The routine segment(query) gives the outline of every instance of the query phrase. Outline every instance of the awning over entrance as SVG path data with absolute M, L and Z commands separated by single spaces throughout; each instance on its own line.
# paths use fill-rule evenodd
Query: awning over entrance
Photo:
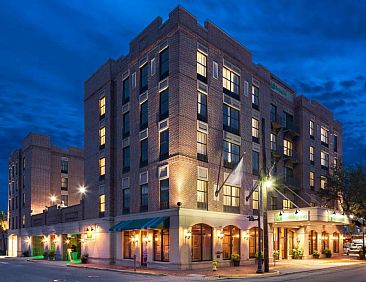
M 149 218 L 132 220 L 128 220 L 122 221 L 115 225 L 109 230 L 112 231 L 121 231 L 125 230 L 146 229 L 152 229 L 156 228 L 160 229 L 165 228 L 169 228 L 169 217 L 156 217 L 154 218 Z

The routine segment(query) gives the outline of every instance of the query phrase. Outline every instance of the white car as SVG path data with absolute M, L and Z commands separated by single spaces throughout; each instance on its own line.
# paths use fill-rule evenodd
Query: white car
M 360 251 L 362 251 L 362 244 L 358 244 L 352 243 L 349 249 L 348 249 L 346 254 L 350 256 L 358 256 L 360 255 Z

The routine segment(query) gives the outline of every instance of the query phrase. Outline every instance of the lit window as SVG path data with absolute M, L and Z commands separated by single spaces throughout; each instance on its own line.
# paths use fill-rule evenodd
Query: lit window
M 253 85 L 252 86 L 252 105 L 253 107 L 258 109 L 259 105 L 259 88 L 257 86 Z
M 105 97 L 103 97 L 99 99 L 99 111 L 100 117 L 103 117 L 105 115 L 106 111 Z
M 197 78 L 205 82 L 207 81 L 207 56 L 203 53 L 201 51 L 197 51 Z
M 207 161 L 207 134 L 199 131 L 197 131 L 197 159 L 201 160 L 202 161 Z
M 224 67 L 223 70 L 223 83 L 224 93 L 234 97 L 234 98 L 239 99 L 239 77 L 237 74 L 230 70 Z
M 321 151 L 321 166 L 325 168 L 328 168 L 329 166 L 329 154 L 323 151 Z
M 253 209 L 258 210 L 259 204 L 259 193 L 258 191 L 254 191 L 252 195 L 252 207 Z
M 229 141 L 224 141 L 223 144 L 224 162 L 224 166 L 228 168 L 233 168 L 239 161 L 240 155 L 240 146 L 236 144 L 228 142 Z
M 99 211 L 100 215 L 103 214 L 104 216 L 105 208 L 105 194 L 103 194 L 99 196 Z
M 283 140 L 284 148 L 284 155 L 289 156 L 293 156 L 293 143 L 290 141 L 285 139 Z
M 290 201 L 286 199 L 283 199 L 283 209 L 291 209 L 292 205 Z
M 270 136 L 270 142 L 271 150 L 273 151 L 277 151 L 277 136 L 275 134 L 271 133 Z
M 105 127 L 103 127 L 99 129 L 100 147 L 101 146 L 105 145 Z
M 258 120 L 254 118 L 252 118 L 252 139 L 253 141 L 258 143 L 259 141 L 259 120 Z
M 225 185 L 224 184 L 223 191 L 223 196 L 224 212 L 228 212 L 239 213 L 240 193 L 240 187 Z
M 206 181 L 201 180 L 197 180 L 197 208 L 202 209 L 207 209 L 208 197 L 207 192 L 208 194 L 208 182 Z
M 310 161 L 313 165 L 314 161 L 314 148 L 315 147 L 311 146 L 309 148 L 309 152 L 310 156 L 309 154 L 310 160 Z
M 106 171 L 106 167 L 105 169 L 106 164 L 106 160 L 105 158 L 101 158 L 100 160 L 99 158 L 99 170 L 100 176 L 104 176 Z
M 61 190 L 64 191 L 68 191 L 68 178 L 66 177 L 61 177 Z
M 325 176 L 321 176 L 320 183 L 320 187 L 321 189 L 325 189 L 327 184 L 327 178 Z
M 315 176 L 314 172 L 310 171 L 309 177 L 310 187 L 311 188 L 313 189 L 315 185 Z
M 311 137 L 314 137 L 314 123 L 311 119 L 309 123 L 309 133 Z
M 213 77 L 214 79 L 218 79 L 218 64 L 217 62 L 213 62 Z
M 327 146 L 329 142 L 329 132 L 326 128 L 322 127 L 321 128 L 321 140 L 322 144 Z

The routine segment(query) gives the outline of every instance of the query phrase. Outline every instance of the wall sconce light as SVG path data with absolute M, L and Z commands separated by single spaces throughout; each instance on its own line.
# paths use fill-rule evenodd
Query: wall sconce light
M 222 231 L 220 230 L 218 230 L 217 235 L 218 239 L 223 239 L 224 235 Z
M 301 211 L 299 209 L 296 209 L 295 214 L 297 214 Z
M 192 234 L 192 233 L 189 229 L 185 234 L 185 239 L 187 239 L 187 240 L 191 238 Z
M 24 240 L 26 244 L 30 245 L 31 241 L 31 239 L 32 238 L 28 237 Z
M 85 239 L 83 238 L 81 238 L 80 241 L 81 243 L 85 243 Z
M 249 240 L 249 236 L 248 232 L 244 232 L 243 235 L 243 239 L 245 240 Z
M 143 239 L 143 242 L 146 244 L 150 243 L 151 241 L 149 236 L 145 236 Z
M 68 239 L 67 240 L 66 238 L 65 243 L 67 246 L 70 242 L 70 240 Z
M 134 235 L 131 239 L 134 244 L 137 244 L 139 240 L 138 235 Z
M 42 243 L 47 244 L 48 243 L 48 239 L 49 238 L 45 237 L 42 239 Z
M 279 216 L 282 216 L 283 214 L 282 210 L 280 210 Z

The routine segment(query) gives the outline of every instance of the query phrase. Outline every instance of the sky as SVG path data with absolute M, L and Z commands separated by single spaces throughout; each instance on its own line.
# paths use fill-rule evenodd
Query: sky
M 295 89 L 299 95 L 304 95 L 311 99 L 316 99 L 334 112 L 335 118 L 343 123 L 343 139 L 344 161 L 347 165 L 366 161 L 366 1 L 351 0 L 293 1 L 274 0 L 258 1 L 208 0 L 166 1 L 85 1 L 35 1 L 0 1 L 0 105 L 3 111 L 0 118 L 0 209 L 7 209 L 7 160 L 11 151 L 21 145 L 21 141 L 30 131 L 50 135 L 54 144 L 63 147 L 69 145 L 83 147 L 83 83 L 95 70 L 109 58 L 117 59 L 128 52 L 129 42 L 147 25 L 158 16 L 166 20 L 170 11 L 180 4 L 194 15 L 202 25 L 207 18 L 252 51 L 254 61 L 265 66 Z

